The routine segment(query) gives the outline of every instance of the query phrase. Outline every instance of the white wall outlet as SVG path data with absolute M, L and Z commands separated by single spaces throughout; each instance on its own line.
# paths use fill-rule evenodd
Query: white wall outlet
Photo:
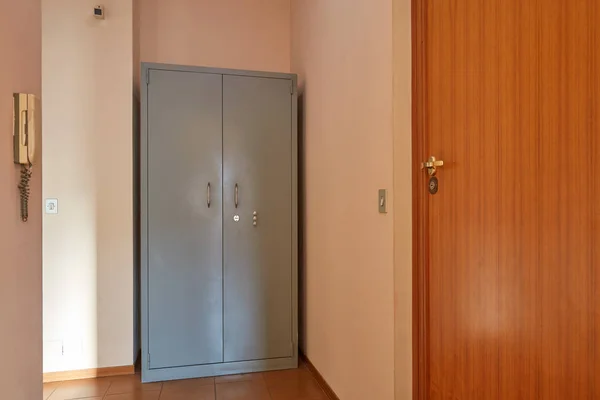
M 57 214 L 58 212 L 58 199 L 46 199 L 45 204 L 45 210 L 46 214 Z

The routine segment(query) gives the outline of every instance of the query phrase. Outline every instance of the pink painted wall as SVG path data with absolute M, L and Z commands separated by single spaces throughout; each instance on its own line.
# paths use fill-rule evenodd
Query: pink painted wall
M 393 103 L 392 0 L 292 0 L 292 71 L 300 74 L 302 120 L 304 193 L 303 234 L 304 238 L 301 306 L 302 346 L 309 358 L 342 400 L 392 400 L 394 394 L 394 209 L 384 215 L 378 213 L 378 189 L 387 187 L 390 197 L 388 204 L 393 204 Z
M 29 220 L 26 224 L 20 221 L 18 195 L 19 168 L 13 164 L 12 141 L 12 92 L 25 92 L 41 95 L 41 0 L 0 0 L 0 196 L 0 276 L 0 341 L 3 345 L 0 367 L 0 398 L 15 400 L 42 399 L 42 279 L 41 166 L 41 137 L 37 138 L 37 154 L 31 186 L 32 195 L 29 211 Z
M 137 0 L 140 13 L 139 21 L 140 31 L 140 61 L 269 71 L 288 72 L 290 67 L 290 0 Z

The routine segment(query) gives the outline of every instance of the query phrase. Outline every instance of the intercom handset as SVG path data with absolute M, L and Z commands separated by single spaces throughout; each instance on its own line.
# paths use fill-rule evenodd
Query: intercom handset
M 13 96 L 13 133 L 14 155 L 14 162 L 21 165 L 21 180 L 18 186 L 20 192 L 21 206 L 21 217 L 22 221 L 26 222 L 28 218 L 28 204 L 30 192 L 29 184 L 32 174 L 32 168 L 35 156 L 35 149 L 36 135 L 40 127 L 40 120 L 39 116 L 40 108 L 40 101 L 35 95 L 29 94 L 15 93 Z

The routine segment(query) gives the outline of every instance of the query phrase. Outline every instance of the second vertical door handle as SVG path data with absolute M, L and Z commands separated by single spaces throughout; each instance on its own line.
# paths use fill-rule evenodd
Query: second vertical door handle
M 238 185 L 236 182 L 235 186 L 235 190 L 234 197 L 235 208 L 238 208 Z
M 210 208 L 211 204 L 211 186 L 210 181 L 207 185 L 207 207 Z

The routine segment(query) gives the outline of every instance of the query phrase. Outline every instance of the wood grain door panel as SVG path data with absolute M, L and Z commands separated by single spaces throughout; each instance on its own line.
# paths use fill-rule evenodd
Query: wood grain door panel
M 497 319 L 494 311 L 498 306 L 497 286 L 498 262 L 498 244 L 495 238 L 486 234 L 489 230 L 496 231 L 498 226 L 498 107 L 487 106 L 498 101 L 494 95 L 498 80 L 498 53 L 486 44 L 495 34 L 497 19 L 494 9 L 477 0 L 458 2 L 431 2 L 428 16 L 430 25 L 439 28 L 439 35 L 430 35 L 430 56 L 437 62 L 428 64 L 431 86 L 436 90 L 434 95 L 427 96 L 427 107 L 431 112 L 428 117 L 430 153 L 447 162 L 439 172 L 440 188 L 439 194 L 430 198 L 430 309 L 434 317 L 430 318 L 431 384 L 431 399 L 446 399 L 449 392 L 457 398 L 498 399 L 497 338 L 493 333 L 497 331 Z M 448 203 L 452 205 L 452 212 L 447 212 Z
M 592 251 L 598 244 L 592 234 L 592 203 L 598 201 L 593 195 L 594 181 L 599 177 L 588 168 L 590 159 L 594 158 L 592 143 L 594 133 L 591 127 L 593 99 L 597 94 L 592 91 L 592 74 L 599 74 L 598 70 L 592 71 L 592 55 L 598 50 L 591 47 L 592 30 L 598 22 L 591 5 L 596 0 L 582 1 L 549 0 L 537 10 L 542 22 L 540 26 L 540 89 L 539 100 L 540 112 L 539 169 L 540 191 L 539 205 L 541 250 L 539 254 L 541 307 L 540 346 L 540 397 L 546 399 L 590 399 L 600 371 L 595 371 L 594 360 L 595 332 L 594 321 L 594 299 L 596 295 Z
M 499 244 L 499 266 L 498 287 L 500 299 L 498 312 L 499 330 L 499 398 L 519 400 L 538 399 L 539 337 L 540 316 L 538 312 L 540 305 L 539 239 L 540 227 L 537 209 L 540 197 L 538 166 L 541 160 L 538 153 L 539 141 L 539 107 L 538 103 L 539 81 L 538 68 L 539 64 L 538 45 L 539 18 L 536 1 L 507 0 L 505 6 L 499 8 L 498 48 L 500 55 L 500 77 L 498 89 L 499 109 L 500 196 L 498 204 L 500 221 L 497 240 Z
M 544 399 L 600 399 L 600 295 L 598 287 L 600 211 L 600 181 L 596 159 L 600 157 L 600 5 L 597 0 L 415 0 L 415 33 L 415 154 L 423 158 L 432 155 L 446 163 L 438 172 L 439 192 L 435 195 L 428 194 L 423 177 L 415 177 L 417 219 L 416 223 L 416 354 L 425 364 L 416 363 L 416 399 Z

